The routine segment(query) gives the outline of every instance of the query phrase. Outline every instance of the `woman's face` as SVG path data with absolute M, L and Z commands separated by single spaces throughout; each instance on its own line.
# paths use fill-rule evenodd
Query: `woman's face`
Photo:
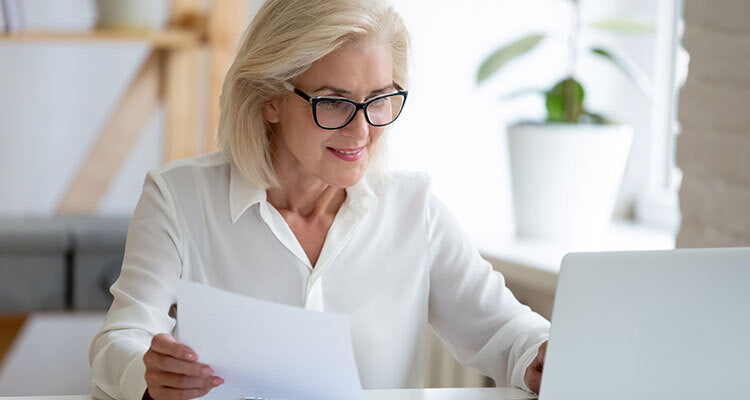
M 334 130 L 321 129 L 314 121 L 310 103 L 291 92 L 281 98 L 266 104 L 263 109 L 264 116 L 272 125 L 275 135 L 274 165 L 278 173 L 296 175 L 295 179 L 316 180 L 325 184 L 343 188 L 356 184 L 363 176 L 371 159 L 374 148 L 385 128 L 372 126 L 367 123 L 363 110 L 358 110 L 353 120 L 342 128 Z M 391 47 L 387 44 L 369 42 L 345 46 L 327 55 L 315 63 L 294 82 L 295 87 L 312 97 L 321 96 L 343 97 L 359 102 L 363 102 L 375 96 L 393 91 L 392 60 Z

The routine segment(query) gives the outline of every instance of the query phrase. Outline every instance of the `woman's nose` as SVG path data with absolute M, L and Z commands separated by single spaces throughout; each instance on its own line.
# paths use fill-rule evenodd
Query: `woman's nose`
M 366 119 L 364 110 L 357 110 L 354 117 L 352 121 L 342 129 L 342 134 L 349 137 L 360 138 L 367 137 L 369 134 L 370 125 L 368 123 Z

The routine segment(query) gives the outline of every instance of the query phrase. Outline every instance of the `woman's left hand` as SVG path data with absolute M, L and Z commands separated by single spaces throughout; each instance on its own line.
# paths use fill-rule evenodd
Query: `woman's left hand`
M 537 355 L 525 372 L 524 381 L 527 387 L 535 393 L 539 393 L 547 346 L 547 341 L 546 341 L 540 345 Z

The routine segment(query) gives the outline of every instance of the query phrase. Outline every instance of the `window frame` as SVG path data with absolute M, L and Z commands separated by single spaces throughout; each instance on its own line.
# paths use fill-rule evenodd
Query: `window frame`
M 636 198 L 635 207 L 636 221 L 676 233 L 679 228 L 681 217 L 679 205 L 679 189 L 681 182 L 681 172 L 676 164 L 676 143 L 680 130 L 680 126 L 677 117 L 679 94 L 683 82 L 678 82 L 678 68 L 688 68 L 678 64 L 678 53 L 682 45 L 683 9 L 683 0 L 662 0 L 659 5 L 659 11 L 657 27 L 657 43 L 655 47 L 656 68 L 653 97 L 653 110 L 651 118 L 651 134 L 649 140 L 648 170 L 653 171 L 647 178 L 645 190 Z

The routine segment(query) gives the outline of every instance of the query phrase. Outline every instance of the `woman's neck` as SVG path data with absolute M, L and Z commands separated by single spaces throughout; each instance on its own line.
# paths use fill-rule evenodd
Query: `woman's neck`
M 306 218 L 318 216 L 326 214 L 335 215 L 346 198 L 346 193 L 345 189 L 329 185 L 314 177 L 290 172 L 295 171 L 282 168 L 276 168 L 279 186 L 267 188 L 267 200 L 278 210 L 291 212 Z

